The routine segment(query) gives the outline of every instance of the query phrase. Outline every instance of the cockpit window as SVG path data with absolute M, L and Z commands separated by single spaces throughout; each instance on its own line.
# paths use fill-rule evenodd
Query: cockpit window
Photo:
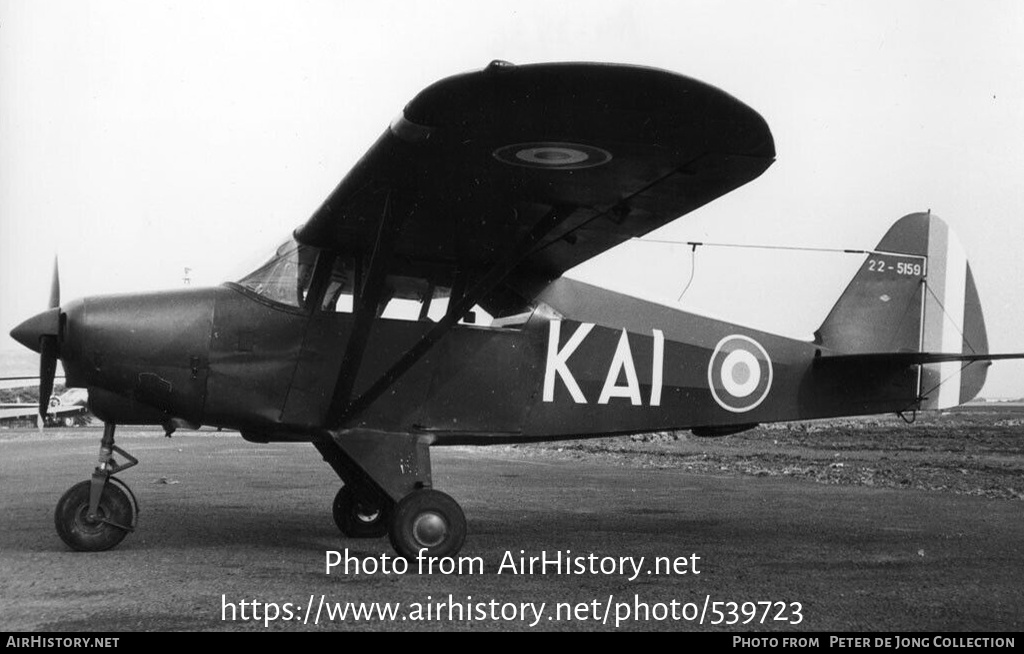
M 251 273 L 239 280 L 239 284 L 270 300 L 295 307 L 303 307 L 310 285 L 318 251 L 314 248 L 302 245 L 290 238 L 278 248 L 268 261 Z
M 326 312 L 349 313 L 354 312 L 354 294 L 356 285 L 355 262 L 354 257 L 339 255 L 334 259 L 328 284 L 321 302 L 321 310 Z
M 268 261 L 236 282 L 241 286 L 271 301 L 310 312 L 354 314 L 369 267 L 366 258 L 349 253 L 323 251 L 319 248 L 303 245 L 290 238 L 275 249 Z M 428 276 L 413 268 L 403 272 L 395 271 L 379 280 L 375 307 L 370 308 L 375 317 L 387 320 L 438 322 L 447 314 L 454 289 L 449 285 L 452 275 L 434 274 Z M 478 304 L 459 318 L 461 323 L 492 327 L 492 317 Z M 508 327 L 518 325 L 530 316 L 533 306 L 524 306 L 524 314 L 494 320 L 493 327 Z

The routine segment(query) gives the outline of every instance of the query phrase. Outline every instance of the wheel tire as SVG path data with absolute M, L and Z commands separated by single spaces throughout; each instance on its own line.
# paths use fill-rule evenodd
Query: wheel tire
M 67 416 L 63 419 L 63 423 L 64 427 L 68 427 L 68 428 L 76 426 L 76 421 L 74 417 Z
M 388 506 L 381 507 L 367 502 L 358 496 L 350 486 L 343 486 L 336 495 L 333 503 L 332 512 L 335 523 L 344 536 L 352 538 L 378 538 L 387 534 L 390 514 Z
M 57 504 L 54 516 L 56 530 L 61 539 L 71 548 L 78 551 L 102 551 L 112 548 L 121 542 L 127 534 L 127 530 L 99 521 L 91 521 L 87 518 L 90 497 L 91 481 L 87 480 L 72 486 L 61 498 Z M 100 516 L 120 525 L 130 526 L 134 524 L 134 505 L 121 488 L 109 481 L 105 485 L 101 496 L 98 511 Z
M 455 555 L 462 547 L 466 534 L 466 523 L 464 513 L 456 501 L 445 493 L 431 489 L 415 490 L 397 503 L 391 521 L 389 536 L 392 545 L 398 554 L 410 560 L 417 558 L 424 548 L 423 557 L 443 557 Z

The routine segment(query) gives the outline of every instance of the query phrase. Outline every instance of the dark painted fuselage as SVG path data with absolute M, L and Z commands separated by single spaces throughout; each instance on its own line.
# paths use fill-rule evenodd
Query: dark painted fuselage
M 557 439 L 675 429 L 728 430 L 757 423 L 907 410 L 916 402 L 917 374 L 903 369 L 885 377 L 840 375 L 814 364 L 822 347 L 702 317 L 562 278 L 554 282 L 536 298 L 536 309 L 518 324 L 495 327 L 457 325 L 378 399 L 342 427 L 383 432 L 428 435 L 435 444 Z M 323 428 L 353 321 L 352 313 L 308 312 L 269 301 L 234 284 L 220 287 L 153 294 L 93 297 L 68 305 L 62 357 L 70 385 L 89 387 L 94 411 L 103 419 L 121 423 L 181 422 L 235 428 L 253 440 L 306 440 Z M 374 323 L 354 389 L 354 397 L 370 386 L 432 326 L 431 322 L 381 319 Z M 730 337 L 754 353 L 725 358 Z

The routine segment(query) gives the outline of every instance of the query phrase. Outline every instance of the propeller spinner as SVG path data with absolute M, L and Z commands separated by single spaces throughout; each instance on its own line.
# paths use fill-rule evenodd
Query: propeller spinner
M 47 411 L 54 384 L 56 365 L 60 348 L 60 296 L 58 263 L 55 257 L 48 309 L 20 324 L 11 331 L 12 338 L 27 347 L 40 353 L 39 417 L 41 426 Z

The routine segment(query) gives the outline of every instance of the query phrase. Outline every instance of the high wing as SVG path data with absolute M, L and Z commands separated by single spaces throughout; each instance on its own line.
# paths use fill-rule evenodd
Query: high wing
M 504 278 L 504 284 L 528 291 L 584 261 L 632 237 L 649 232 L 759 176 L 776 156 L 772 136 L 764 119 L 746 105 L 714 87 L 674 73 L 642 67 L 585 63 L 542 64 L 517 66 L 496 61 L 485 69 L 443 79 L 419 93 L 295 235 L 299 242 L 340 251 L 370 252 L 379 238 L 384 214 L 401 215 L 388 237 L 392 240 L 391 274 L 428 274 L 432 280 L 449 285 L 456 274 L 480 278 L 518 244 L 528 243 Z M 487 310 L 500 314 L 500 302 L 492 296 Z

